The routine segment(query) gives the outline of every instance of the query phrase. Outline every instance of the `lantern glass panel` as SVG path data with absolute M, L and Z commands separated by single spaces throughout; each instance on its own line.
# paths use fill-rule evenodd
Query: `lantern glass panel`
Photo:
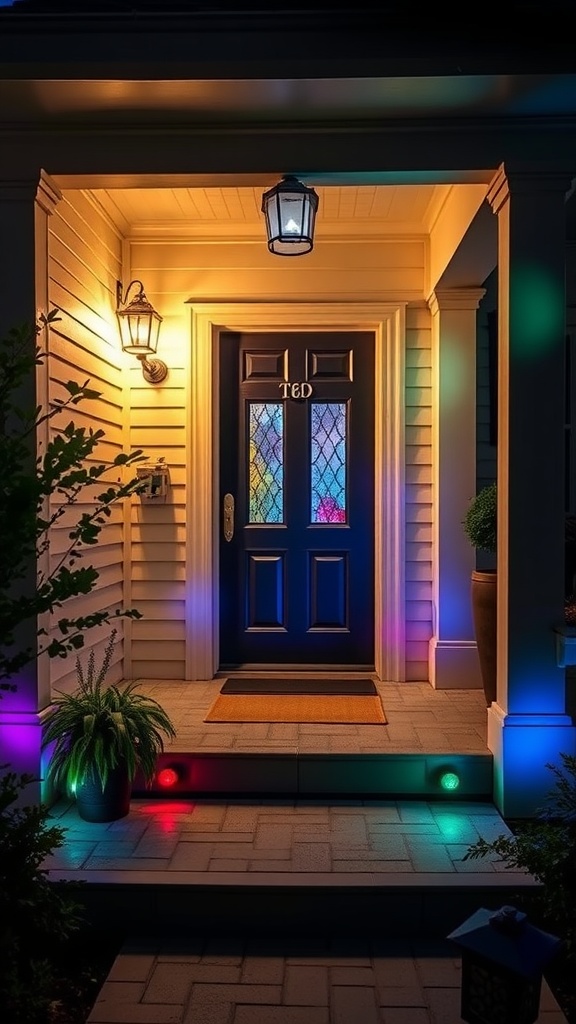
M 478 957 L 463 957 L 462 965 L 461 1016 L 469 1024 L 534 1024 L 539 1014 L 541 983 L 541 976 L 534 978 L 526 978 L 501 968 L 493 962 Z
M 265 215 L 269 250 L 275 254 L 286 255 L 300 255 L 311 251 L 313 244 L 314 223 L 318 200 L 316 193 L 310 189 L 306 189 L 297 181 L 292 188 L 286 181 L 263 195 L 263 211 Z
M 121 311 L 118 315 L 123 350 L 134 355 L 143 355 L 156 354 L 157 348 L 161 318 L 153 309 L 151 313 Z

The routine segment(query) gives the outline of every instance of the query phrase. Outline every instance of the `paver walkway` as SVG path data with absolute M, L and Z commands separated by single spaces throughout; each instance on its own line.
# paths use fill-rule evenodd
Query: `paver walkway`
M 249 941 L 245 944 L 188 942 L 184 949 L 167 940 L 154 946 L 134 942 L 128 945 L 114 965 L 89 1018 L 89 1024 L 460 1024 L 461 963 L 447 943 L 414 941 L 376 942 L 365 946 L 354 936 L 345 942 L 333 943 L 328 940 L 290 945 Z M 538 1024 L 565 1024 L 565 1019 L 544 982 Z
M 46 862 L 52 877 L 104 882 L 112 880 L 138 886 L 155 880 L 163 885 L 287 885 L 336 887 L 346 884 L 364 887 L 377 895 L 384 885 L 409 886 L 437 884 L 446 898 L 458 900 L 459 886 L 473 880 L 483 885 L 493 902 L 494 890 L 510 882 L 510 875 L 498 861 L 463 861 L 465 850 L 480 834 L 488 838 L 508 830 L 491 803 L 370 800 L 366 801 L 206 800 L 134 801 L 128 818 L 107 825 L 81 822 L 74 807 L 62 802 L 52 809 L 55 820 L 68 830 L 65 846 Z M 114 965 L 89 1018 L 89 1024 L 460 1024 L 460 962 L 448 942 L 394 937 L 395 921 L 383 921 L 386 938 L 339 932 L 315 935 L 273 934 L 196 935 L 193 910 L 184 912 L 178 930 L 148 937 L 131 935 Z M 565 1020 L 545 984 L 539 1024 L 560 1024 Z

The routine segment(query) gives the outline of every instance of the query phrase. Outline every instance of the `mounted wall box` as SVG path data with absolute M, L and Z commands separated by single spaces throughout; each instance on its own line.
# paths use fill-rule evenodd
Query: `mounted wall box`
M 142 482 L 143 487 L 139 494 L 140 499 L 144 502 L 165 502 L 170 484 L 169 467 L 161 460 L 156 463 L 146 463 L 142 464 L 137 467 L 137 476 Z
M 564 667 L 576 665 L 576 626 L 561 625 L 554 628 L 556 648 L 556 662 L 559 667 Z

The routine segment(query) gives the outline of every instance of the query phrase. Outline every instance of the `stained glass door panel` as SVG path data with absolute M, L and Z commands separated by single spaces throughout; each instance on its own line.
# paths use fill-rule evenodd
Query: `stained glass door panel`
M 333 522 L 346 523 L 347 433 L 347 403 L 327 403 L 311 402 L 310 407 L 310 462 L 311 484 L 311 523 L 324 523 Z
M 373 335 L 363 332 L 286 333 L 221 335 L 220 376 L 220 501 L 226 493 L 236 498 L 233 538 L 220 544 L 220 657 L 222 669 L 243 664 L 373 664 L 374 606 L 373 598 L 374 464 Z M 293 383 L 310 385 L 302 391 Z
M 247 448 L 248 465 L 246 474 L 249 491 L 249 511 L 248 520 L 250 524 L 283 523 L 284 501 L 283 475 L 284 465 L 284 408 L 282 403 L 249 402 L 248 407 L 248 418 L 249 436 Z

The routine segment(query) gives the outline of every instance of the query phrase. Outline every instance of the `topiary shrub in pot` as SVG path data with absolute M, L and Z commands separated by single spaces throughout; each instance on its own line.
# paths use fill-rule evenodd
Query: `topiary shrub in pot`
M 467 536 L 474 548 L 495 554 L 497 549 L 497 486 L 495 482 L 481 489 L 471 503 L 464 518 L 464 529 Z
M 496 698 L 496 572 L 474 570 L 471 579 L 472 613 L 487 706 Z M 495 555 L 497 548 L 497 484 L 492 483 L 481 490 L 471 502 L 463 522 L 464 530 L 473 547 Z M 567 625 L 576 626 L 576 515 L 566 514 L 564 524 L 564 620 Z
M 176 734 L 169 716 L 155 699 L 138 692 L 139 684 L 105 684 L 113 652 L 116 634 L 114 629 L 108 641 L 100 668 L 96 667 L 94 650 L 90 654 L 86 671 L 77 657 L 76 662 L 78 690 L 71 694 L 61 693 L 54 701 L 46 719 L 43 741 L 45 747 L 53 744 L 48 766 L 48 777 L 57 789 L 75 797 L 80 816 L 89 821 L 111 821 L 125 816 L 129 811 L 131 788 L 137 770 L 141 771 L 147 784 L 152 781 L 158 756 L 164 749 L 164 736 L 174 738 Z
M 496 590 L 496 572 L 473 570 L 471 580 L 471 595 L 473 620 L 484 691 L 487 707 L 496 699 L 496 637 L 497 625 Z M 480 490 L 469 506 L 463 522 L 464 530 L 473 547 L 496 555 L 497 535 L 497 490 L 495 482 Z

